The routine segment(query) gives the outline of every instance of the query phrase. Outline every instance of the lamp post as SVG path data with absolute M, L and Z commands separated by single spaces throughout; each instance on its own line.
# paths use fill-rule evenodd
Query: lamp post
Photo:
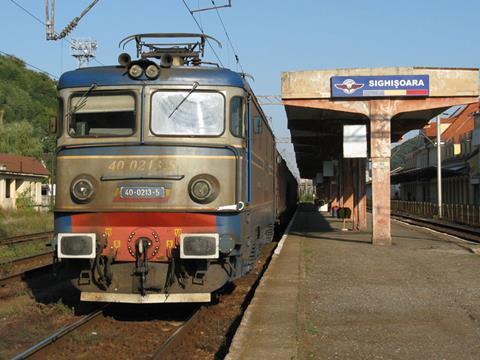
M 441 220 L 443 216 L 442 207 L 442 185 L 441 162 L 441 117 L 437 115 L 436 128 L 436 135 L 437 139 L 436 143 L 437 149 L 437 196 L 438 216 Z

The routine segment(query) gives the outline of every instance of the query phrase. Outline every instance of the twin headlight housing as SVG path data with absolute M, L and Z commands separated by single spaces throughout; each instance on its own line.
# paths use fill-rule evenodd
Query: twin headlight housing
M 159 75 L 160 70 L 158 66 L 156 64 L 152 63 L 151 63 L 144 68 L 140 64 L 136 63 L 136 64 L 131 65 L 128 70 L 128 72 L 129 76 L 135 79 L 141 78 L 140 77 L 145 73 L 146 77 L 152 80 L 157 78 Z
M 139 79 L 144 74 L 148 79 L 153 80 L 159 76 L 160 72 L 160 67 L 166 68 L 170 68 L 173 64 L 173 57 L 169 54 L 163 54 L 161 57 L 160 66 L 155 63 L 151 61 L 143 59 L 133 61 L 128 53 L 123 53 L 118 56 L 118 61 L 120 65 L 126 68 L 129 76 L 134 79 Z

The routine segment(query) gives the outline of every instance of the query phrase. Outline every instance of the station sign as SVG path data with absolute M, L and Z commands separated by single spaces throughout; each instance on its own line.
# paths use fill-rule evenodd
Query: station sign
M 429 96 L 430 91 L 429 80 L 429 75 L 395 75 L 391 76 L 333 76 L 331 79 L 331 96 L 334 97 L 423 97 Z

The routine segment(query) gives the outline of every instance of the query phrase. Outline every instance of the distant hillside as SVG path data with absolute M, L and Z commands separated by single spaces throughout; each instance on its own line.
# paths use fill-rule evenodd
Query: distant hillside
M 56 83 L 45 74 L 27 69 L 24 62 L 18 58 L 0 55 L 0 153 L 13 153 L 40 158 L 43 153 L 53 151 L 54 137 L 49 134 L 49 117 L 57 113 Z
M 406 163 L 406 155 L 411 152 L 423 145 L 423 139 L 419 136 L 410 139 L 406 141 L 392 149 L 391 164 L 391 169 L 393 170 L 399 167 L 404 167 Z

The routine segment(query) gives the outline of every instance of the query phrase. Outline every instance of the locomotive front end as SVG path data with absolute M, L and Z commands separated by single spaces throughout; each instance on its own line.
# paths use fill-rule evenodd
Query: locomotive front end
M 141 303 L 182 302 L 209 302 L 212 293 L 240 274 L 238 263 L 241 259 L 243 232 L 241 211 L 244 206 L 244 146 L 245 90 L 240 76 L 228 70 L 211 68 L 170 67 L 162 70 L 153 79 L 148 73 L 150 62 L 138 62 L 143 73 L 136 78 L 122 67 L 106 67 L 77 70 L 63 75 L 59 85 L 61 115 L 58 122 L 57 173 L 57 189 L 55 209 L 55 249 L 61 273 L 71 278 L 73 283 L 81 292 L 81 300 Z

